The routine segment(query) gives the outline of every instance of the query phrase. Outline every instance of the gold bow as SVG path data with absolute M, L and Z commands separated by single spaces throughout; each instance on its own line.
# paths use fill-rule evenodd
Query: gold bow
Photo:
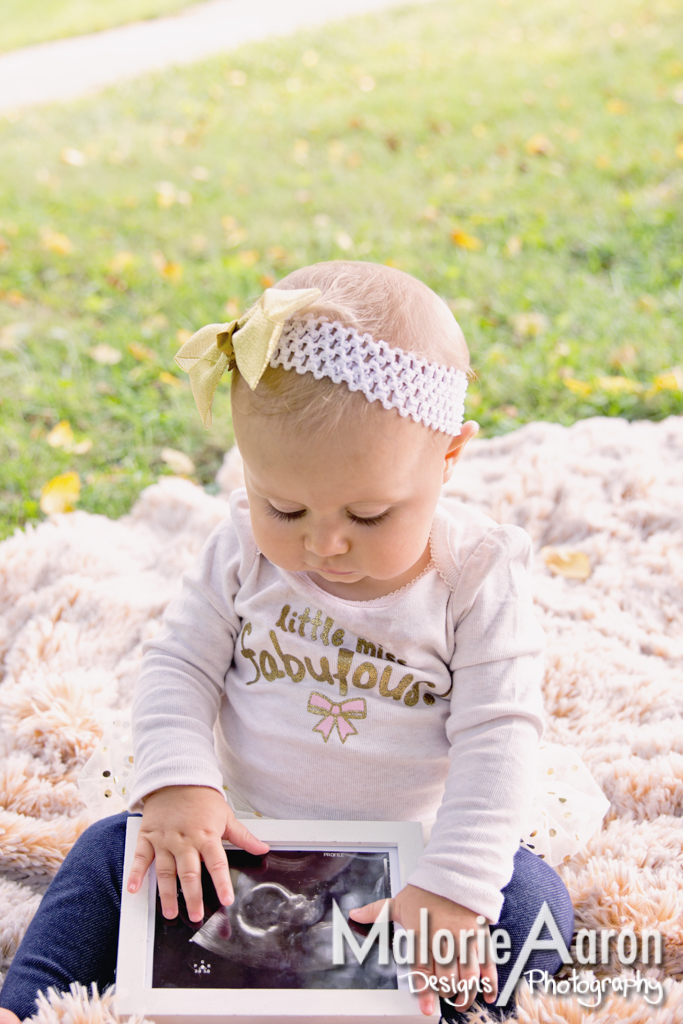
M 280 339 L 285 322 L 295 313 L 313 302 L 321 293 L 318 288 L 291 290 L 268 288 L 253 306 L 237 320 L 222 324 L 209 324 L 192 335 L 175 356 L 176 363 L 189 374 L 191 389 L 204 425 L 208 429 L 212 422 L 211 407 L 216 387 L 225 369 L 237 367 L 251 389 L 255 389 Z

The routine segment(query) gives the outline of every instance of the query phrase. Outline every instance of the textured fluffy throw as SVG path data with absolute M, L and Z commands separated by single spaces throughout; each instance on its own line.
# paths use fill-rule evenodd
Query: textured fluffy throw
M 471 442 L 448 487 L 448 493 L 530 533 L 536 547 L 535 600 L 548 640 L 545 698 L 550 741 L 575 745 L 612 804 L 602 827 L 584 850 L 558 869 L 572 896 L 578 928 L 659 929 L 665 942 L 663 964 L 597 965 L 590 976 L 575 957 L 575 971 L 594 978 L 627 978 L 637 972 L 663 982 L 664 1005 L 650 1006 L 641 995 L 606 991 L 597 1017 L 622 1024 L 680 1024 L 683 1016 L 683 417 L 672 417 L 660 423 L 594 418 L 569 427 L 534 422 L 505 437 Z M 164 608 L 209 532 L 228 513 L 227 494 L 242 481 L 239 454 L 231 452 L 218 476 L 220 496 L 212 496 L 186 479 L 166 477 L 143 493 L 131 513 L 117 521 L 79 511 L 58 516 L 0 543 L 0 971 L 5 972 L 51 876 L 88 821 L 74 780 L 112 709 L 129 707 L 143 641 L 157 630 Z M 36 1021 L 118 1022 L 111 996 L 100 998 L 75 987 L 71 993 L 42 1001 Z M 531 993 L 523 985 L 517 998 L 520 1022 L 584 1022 L 597 1016 L 571 995 Z M 570 964 L 556 978 L 571 978 Z M 471 1020 L 489 1021 L 482 1009 Z

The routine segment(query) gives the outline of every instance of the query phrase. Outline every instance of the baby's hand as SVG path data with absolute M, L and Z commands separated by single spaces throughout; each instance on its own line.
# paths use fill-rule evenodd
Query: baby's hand
M 269 851 L 268 845 L 254 837 L 238 819 L 217 790 L 201 786 L 176 786 L 163 788 L 145 798 L 142 822 L 128 882 L 128 892 L 137 892 L 149 867 L 154 859 L 163 915 L 169 919 L 178 915 L 176 873 L 180 880 L 190 920 L 197 922 L 203 919 L 201 875 L 201 861 L 205 863 L 213 882 L 219 899 L 223 905 L 230 905 L 234 899 L 228 864 L 222 840 L 226 840 L 252 854 L 261 855 Z
M 490 958 L 490 949 L 487 926 L 486 962 L 480 965 L 477 958 L 476 932 L 481 926 L 476 923 L 477 914 L 472 911 L 445 898 L 408 884 L 401 890 L 396 898 L 390 901 L 391 918 L 405 928 L 414 930 L 416 955 L 420 947 L 419 940 L 420 908 L 428 909 L 430 941 L 429 951 L 430 961 L 427 965 L 420 963 L 406 966 L 411 969 L 441 978 L 455 977 L 456 982 L 463 979 L 473 986 L 465 991 L 442 991 L 439 987 L 439 994 L 455 1002 L 457 1010 L 462 1012 L 470 1007 L 477 995 L 476 978 L 488 979 L 492 990 L 489 995 L 484 988 L 484 999 L 492 1004 L 497 997 L 497 973 L 495 965 Z M 436 964 L 432 958 L 431 937 L 440 929 L 446 929 L 452 932 L 455 942 L 455 957 L 450 964 Z M 360 923 L 374 922 L 386 901 L 381 900 L 349 912 L 350 916 Z M 433 989 L 427 988 L 418 995 L 420 1007 L 425 1015 L 434 1014 L 437 996 Z M 458 962 L 460 930 L 474 930 L 474 935 L 467 943 L 468 956 L 466 965 Z

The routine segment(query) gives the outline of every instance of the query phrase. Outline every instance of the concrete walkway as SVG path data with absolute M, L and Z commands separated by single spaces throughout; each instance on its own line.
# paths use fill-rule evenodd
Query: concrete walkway
M 0 55 L 0 113 L 14 112 L 39 104 L 66 101 L 95 92 L 109 85 L 172 66 L 187 64 L 234 48 L 244 43 L 270 36 L 288 34 L 302 28 L 405 4 L 427 3 L 431 0 L 209 0 L 173 16 L 144 21 L 93 34 L 45 43 Z

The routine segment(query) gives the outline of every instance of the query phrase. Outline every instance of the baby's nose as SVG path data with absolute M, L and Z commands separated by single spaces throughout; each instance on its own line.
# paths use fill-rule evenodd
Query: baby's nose
M 349 549 L 349 545 L 343 531 L 338 527 L 319 525 L 318 527 L 309 529 L 304 541 L 305 549 L 318 557 L 323 558 L 346 553 Z

